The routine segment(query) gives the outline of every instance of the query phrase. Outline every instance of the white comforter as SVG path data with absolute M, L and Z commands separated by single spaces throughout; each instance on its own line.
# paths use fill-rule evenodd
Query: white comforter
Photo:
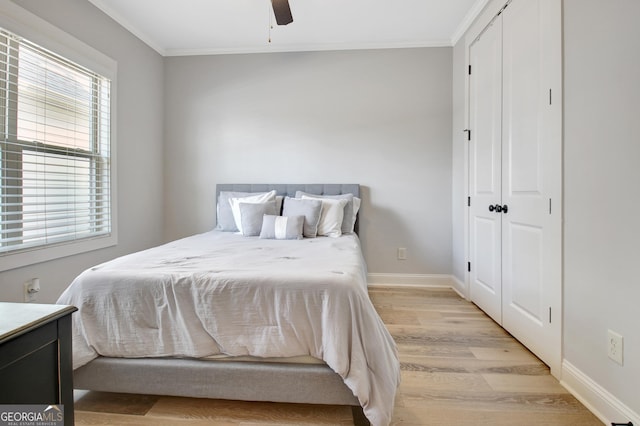
M 225 232 L 211 231 L 116 259 L 86 270 L 78 276 L 59 298 L 58 303 L 77 306 L 79 310 L 73 316 L 73 346 L 74 368 L 78 368 L 100 355 L 111 357 L 203 357 L 222 353 L 233 356 L 283 357 L 309 355 L 321 359 L 340 375 L 359 400 L 368 419 L 376 426 L 390 423 L 395 394 L 400 378 L 399 363 L 395 344 L 371 303 L 366 290 L 366 272 L 358 238 L 354 235 L 288 241 L 259 239 Z

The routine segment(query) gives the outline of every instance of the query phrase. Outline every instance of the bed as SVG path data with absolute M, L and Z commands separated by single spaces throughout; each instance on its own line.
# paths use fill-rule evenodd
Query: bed
M 75 305 L 79 310 L 73 317 L 74 353 L 74 388 L 87 390 L 240 400 L 343 405 L 351 406 L 355 424 L 389 425 L 400 374 L 395 344 L 369 300 L 366 287 L 366 270 L 357 233 L 357 210 L 353 208 L 346 216 L 354 215 L 350 231 L 339 237 L 321 237 L 288 240 L 264 237 L 267 214 L 260 236 L 247 236 L 219 229 L 192 236 L 95 266 L 81 273 L 61 296 L 57 303 Z M 359 185 L 262 185 L 217 185 L 216 201 L 229 194 L 274 192 L 280 197 L 315 199 L 316 195 L 342 200 L 344 194 L 360 197 Z M 348 210 L 344 201 L 330 201 L 331 206 Z M 218 211 L 218 229 L 223 215 Z

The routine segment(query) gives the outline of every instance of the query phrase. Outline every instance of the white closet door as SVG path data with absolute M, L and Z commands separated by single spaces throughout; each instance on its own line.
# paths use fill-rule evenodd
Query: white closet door
M 503 75 L 502 204 L 508 206 L 508 211 L 502 215 L 502 324 L 509 332 L 554 369 L 559 372 L 561 338 L 560 303 L 561 299 L 560 262 L 561 253 L 560 216 L 561 161 L 560 82 L 561 73 L 560 2 L 552 0 L 513 0 L 503 13 Z
M 490 211 L 489 206 L 501 205 L 501 182 L 502 80 L 502 20 L 499 16 L 470 47 L 470 62 L 472 66 L 469 84 L 471 142 L 470 147 L 470 194 L 471 198 L 470 215 L 470 299 L 497 322 L 502 323 L 501 232 L 501 215 L 494 210 Z

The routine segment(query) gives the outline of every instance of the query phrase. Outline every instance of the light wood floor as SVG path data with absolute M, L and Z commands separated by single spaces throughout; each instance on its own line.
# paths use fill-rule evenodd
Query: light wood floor
M 402 370 L 402 382 L 397 396 L 392 424 L 397 425 L 497 426 L 516 425 L 520 426 L 603 425 L 600 421 L 572 396 L 550 375 L 547 367 L 474 305 L 462 299 L 453 290 L 377 287 L 370 290 L 371 299 L 398 345 Z M 352 425 L 351 412 L 347 407 L 245 402 L 76 391 L 76 425 L 152 425 L 156 426 L 241 425 Z

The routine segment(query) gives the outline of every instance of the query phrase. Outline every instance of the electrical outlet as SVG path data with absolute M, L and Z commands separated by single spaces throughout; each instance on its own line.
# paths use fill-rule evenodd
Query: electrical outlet
M 397 249 L 397 256 L 398 260 L 406 260 L 407 258 L 407 249 L 402 247 Z
M 29 303 L 33 303 L 37 301 L 37 295 L 40 290 L 40 282 L 39 278 L 35 278 L 28 281 L 23 284 L 24 290 L 24 302 Z
M 611 330 L 608 330 L 608 345 L 607 343 L 608 351 L 608 357 L 620 365 L 623 365 L 623 338 L 620 334 L 616 333 Z

